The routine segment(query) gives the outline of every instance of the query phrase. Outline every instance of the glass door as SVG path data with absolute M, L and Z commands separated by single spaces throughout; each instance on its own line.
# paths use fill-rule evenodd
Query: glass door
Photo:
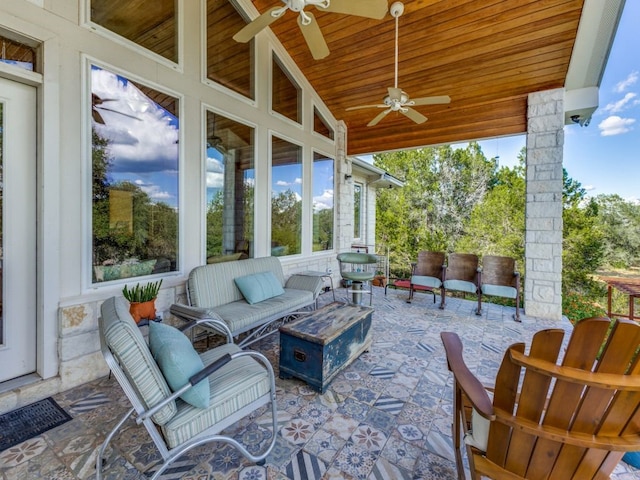
M 0 294 L 0 382 L 34 372 L 36 368 L 36 156 L 36 88 L 0 78 Z

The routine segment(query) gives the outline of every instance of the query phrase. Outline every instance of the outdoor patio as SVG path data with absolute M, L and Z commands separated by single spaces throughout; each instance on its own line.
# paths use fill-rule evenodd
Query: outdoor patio
M 451 381 L 439 335 L 441 331 L 456 331 L 463 340 L 467 362 L 482 381 L 492 381 L 506 346 L 521 340 L 528 341 L 535 331 L 548 327 L 570 327 L 569 321 L 559 323 L 523 316 L 521 324 L 512 320 L 513 309 L 486 303 L 481 318 L 474 314 L 475 303 L 451 298 L 445 311 L 439 310 L 430 295 L 417 293 L 412 304 L 406 304 L 407 291 L 389 289 L 385 298 L 383 289 L 376 287 L 374 297 L 374 342 L 371 351 L 363 355 L 334 380 L 324 395 L 318 394 L 298 380 L 277 380 L 279 421 L 278 440 L 264 467 L 249 464 L 229 446 L 205 445 L 186 455 L 163 478 L 202 479 L 282 479 L 287 478 L 368 479 L 455 479 L 450 427 L 452 406 Z M 130 406 L 114 379 L 103 378 L 53 397 L 74 419 L 56 428 L 0 453 L 0 476 L 2 480 L 25 479 L 76 479 L 95 478 L 95 452 L 105 435 Z M 131 421 L 117 438 L 106 472 L 109 479 L 142 479 L 153 470 L 159 456 L 145 430 Z M 235 427 L 234 436 L 251 448 L 258 448 L 269 436 L 267 414 L 247 419 Z M 278 334 L 253 347 L 267 355 L 278 372 Z M 619 480 L 640 478 L 640 473 L 621 463 L 612 478 Z M 321 296 L 321 304 L 332 301 L 331 293 Z M 344 300 L 344 290 L 338 290 L 338 297 Z

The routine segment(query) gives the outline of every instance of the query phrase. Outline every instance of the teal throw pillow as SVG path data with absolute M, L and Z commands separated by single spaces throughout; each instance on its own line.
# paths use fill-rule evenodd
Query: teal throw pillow
M 188 337 L 175 327 L 157 322 L 149 322 L 149 343 L 151 352 L 172 391 L 177 390 L 188 383 L 190 377 L 204 368 L 204 364 L 192 345 Z M 205 378 L 186 392 L 180 398 L 186 402 L 198 408 L 208 408 L 210 400 L 210 391 L 208 379 Z
M 246 301 L 250 304 L 254 304 L 270 298 L 284 294 L 284 290 L 280 282 L 271 271 L 266 271 L 258 273 L 235 278 L 234 280 L 238 288 L 241 292 Z

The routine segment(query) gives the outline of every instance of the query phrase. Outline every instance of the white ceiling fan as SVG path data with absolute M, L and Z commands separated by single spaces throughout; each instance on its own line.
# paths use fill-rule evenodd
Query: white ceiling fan
M 273 7 L 262 14 L 244 27 L 233 36 L 234 40 L 241 43 L 249 42 L 255 35 L 281 17 L 288 10 L 299 13 L 298 22 L 299 27 L 314 59 L 319 60 L 329 55 L 329 50 L 325 40 L 312 12 L 305 11 L 304 8 L 311 5 L 322 11 L 352 15 L 376 19 L 382 19 L 387 11 L 387 0 L 281 0 L 283 6 Z
M 376 117 L 367 124 L 367 126 L 375 126 L 388 114 L 392 112 L 400 112 L 418 124 L 424 123 L 428 118 L 410 107 L 420 105 L 448 104 L 451 100 L 449 96 L 435 96 L 410 99 L 408 94 L 398 87 L 398 20 L 404 11 L 404 6 L 402 2 L 394 2 L 389 9 L 390 13 L 395 19 L 395 82 L 394 87 L 388 87 L 388 95 L 384 97 L 382 104 L 356 106 L 347 108 L 347 111 L 366 108 L 385 108 Z

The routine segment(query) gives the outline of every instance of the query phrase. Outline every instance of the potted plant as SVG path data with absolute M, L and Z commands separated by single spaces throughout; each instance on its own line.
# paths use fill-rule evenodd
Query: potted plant
M 387 282 L 387 278 L 382 270 L 377 270 L 373 280 L 372 283 L 375 286 L 385 287 Z
M 124 296 L 130 303 L 130 313 L 137 324 L 143 319 L 151 320 L 156 318 L 155 301 L 162 283 L 162 278 L 158 281 L 149 283 L 143 287 L 139 282 L 133 288 L 129 288 L 125 285 L 122 291 Z

